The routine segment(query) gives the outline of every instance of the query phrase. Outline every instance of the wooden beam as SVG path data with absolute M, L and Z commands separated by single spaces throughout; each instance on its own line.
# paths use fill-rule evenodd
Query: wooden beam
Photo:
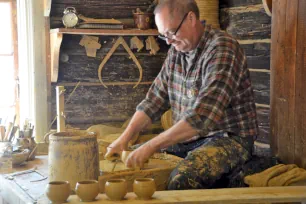
M 17 9 L 16 0 L 11 0 L 11 4 L 12 26 L 12 30 L 14 53 L 14 79 L 16 83 L 15 84 L 15 108 L 16 120 L 16 124 L 20 124 L 20 98 L 19 75 L 19 65 L 18 60 L 19 62 L 18 53 L 18 38 L 17 19 Z
M 74 29 L 62 28 L 58 28 L 57 29 L 53 29 L 52 28 L 51 33 L 73 34 L 84 35 L 92 35 L 111 36 L 149 36 L 151 35 L 156 36 L 159 34 L 157 30 L 155 29 L 142 30 L 136 29 L 129 29 L 119 30 L 111 29 L 113 30 L 103 29 Z
M 120 201 L 120 203 L 132 204 L 141 204 L 145 203 L 152 204 L 187 204 L 191 203 L 196 204 L 204 204 L 225 203 L 229 204 L 238 203 L 275 203 L 298 202 L 306 202 L 306 186 L 299 186 L 297 187 L 270 187 L 248 188 L 217 189 L 199 190 L 192 190 L 170 191 L 158 191 L 153 195 L 153 199 L 144 201 L 138 199 L 134 193 L 129 193 L 126 195 L 124 200 Z M 107 198 L 105 194 L 100 194 L 92 204 L 109 204 L 118 203 L 115 201 L 111 201 Z M 73 195 L 68 198 L 68 203 L 75 204 L 82 204 L 77 195 Z M 38 204 L 47 204 L 48 202 L 46 198 L 38 201 Z
M 64 103 L 65 105 L 64 98 L 64 93 L 65 91 L 64 86 L 57 86 L 56 89 L 56 96 L 57 102 L 56 100 L 57 112 L 57 130 L 58 132 L 62 132 L 65 131 L 65 122 Z
M 149 81 L 147 82 L 139 82 L 141 83 L 135 82 L 104 82 L 105 85 L 110 86 L 116 86 L 133 85 L 137 85 L 135 84 L 142 85 L 150 85 L 154 82 L 153 81 Z M 78 85 L 83 86 L 104 86 L 100 83 L 86 82 L 82 82 Z M 77 84 L 77 82 L 73 83 L 74 82 L 61 82 L 63 83 L 59 83 L 56 85 L 65 86 L 76 86 Z
M 305 89 L 306 73 L 306 40 L 305 42 L 306 36 L 306 17 L 305 13 L 306 1 L 299 1 L 298 10 L 298 17 L 297 15 L 298 22 L 297 39 L 296 37 L 297 45 L 296 68 L 295 79 L 296 83 L 295 88 L 295 94 L 296 98 L 295 105 L 295 118 L 294 122 L 295 130 L 295 139 L 294 143 L 295 159 L 294 163 L 295 163 L 302 167 L 306 168 L 306 157 L 305 159 L 306 151 L 306 93 Z
M 46 48 L 46 66 L 47 84 L 47 117 L 48 123 L 49 125 L 52 121 L 51 115 L 52 109 L 52 101 L 51 82 L 51 58 L 50 35 L 49 30 L 50 32 L 50 18 L 48 17 L 44 17 L 45 19 L 45 30 Z

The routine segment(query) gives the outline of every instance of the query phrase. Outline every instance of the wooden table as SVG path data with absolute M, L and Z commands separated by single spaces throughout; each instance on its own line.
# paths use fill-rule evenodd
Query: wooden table
M 134 204 L 152 203 L 160 204 L 173 203 L 177 204 L 196 203 L 260 203 L 275 203 L 298 202 L 306 202 L 306 186 L 292 186 L 290 187 L 285 187 L 241 188 L 221 189 L 199 190 L 171 191 L 158 191 L 153 195 L 153 199 L 146 201 L 138 200 L 134 193 L 128 193 L 123 201 L 119 203 Z M 33 199 L 13 181 L 6 179 L 4 175 L 0 175 L 0 194 L 4 200 L 4 204 L 8 203 L 11 204 L 23 204 L 34 203 Z M 28 163 L 26 166 L 19 168 L 15 168 L 13 172 L 16 172 L 37 167 L 37 171 L 47 176 L 47 156 L 38 156 L 36 160 Z M 95 201 L 87 204 L 111 204 L 118 203 L 118 201 L 110 201 L 105 194 L 100 194 Z M 86 202 L 80 202 L 76 195 L 71 195 L 68 199 L 67 203 L 76 204 L 86 204 Z M 36 202 L 39 204 L 49 204 L 48 200 L 44 195 Z M 45 188 L 35 189 L 40 192 L 43 195 Z M 47 178 L 46 180 L 40 182 L 47 182 Z
M 0 204 L 7 204 L 5 203 L 13 204 L 23 204 L 34 203 L 35 201 L 28 193 L 13 180 L 9 180 L 6 175 L 1 175 L 0 173 Z M 37 168 L 37 171 L 42 174 L 42 175 L 47 177 L 48 173 L 48 167 L 47 156 L 37 156 L 35 160 L 33 161 L 27 162 L 27 164 L 26 165 L 14 168 L 12 173 L 16 173 Z M 37 182 L 33 182 L 33 186 L 30 190 L 42 195 L 44 194 L 44 188 L 36 188 L 37 185 L 44 186 L 45 183 L 48 183 L 48 179 L 44 179 L 44 180 Z

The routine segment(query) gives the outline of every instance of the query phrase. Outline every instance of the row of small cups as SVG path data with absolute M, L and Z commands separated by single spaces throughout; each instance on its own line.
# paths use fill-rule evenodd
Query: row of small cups
M 52 181 L 47 185 L 46 190 L 46 194 L 50 201 L 54 203 L 61 203 L 66 202 L 70 194 L 71 189 L 70 188 L 70 183 L 67 181 Z M 94 180 L 89 180 L 85 181 L 81 181 L 76 184 L 75 192 L 82 202 L 87 202 L 94 201 L 97 196 L 98 196 L 99 192 L 99 186 L 98 181 Z M 123 200 L 128 191 L 126 179 L 109 179 L 105 184 L 105 190 L 104 188 L 105 193 L 110 200 Z M 134 180 L 133 185 L 133 190 L 139 199 L 146 200 L 150 199 L 156 190 L 155 182 L 153 178 L 140 178 Z

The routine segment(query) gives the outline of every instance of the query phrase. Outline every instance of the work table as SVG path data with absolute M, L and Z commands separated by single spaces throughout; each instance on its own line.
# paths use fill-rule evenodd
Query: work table
M 260 203 L 271 202 L 275 203 L 294 202 L 306 202 L 306 186 L 292 186 L 290 187 L 281 187 L 243 188 L 221 189 L 197 190 L 173 191 L 158 191 L 153 195 L 153 199 L 145 201 L 137 199 L 136 195 L 132 192 L 128 193 L 120 203 L 134 204 L 141 203 L 154 203 L 158 204 L 165 203 Z M 44 196 L 45 185 L 48 183 L 48 178 L 32 182 L 34 186 L 27 190 L 28 191 L 34 190 L 42 195 L 36 202 L 31 198 L 28 193 L 19 186 L 13 181 L 7 179 L 5 175 L 0 175 L 0 194 L 5 204 L 26 204 L 30 203 L 49 204 L 48 199 Z M 47 156 L 37 156 L 37 158 L 33 161 L 28 162 L 28 164 L 22 167 L 14 168 L 14 172 L 17 173 L 21 171 L 32 169 L 36 167 L 39 173 L 46 177 L 48 174 Z M 109 204 L 118 203 L 118 201 L 110 201 L 105 194 L 99 194 L 95 201 L 89 203 L 96 204 Z M 68 199 L 67 203 L 76 204 L 83 204 L 88 202 L 80 202 L 76 195 L 71 195 Z M 44 186 L 44 187 L 36 187 L 38 186 Z

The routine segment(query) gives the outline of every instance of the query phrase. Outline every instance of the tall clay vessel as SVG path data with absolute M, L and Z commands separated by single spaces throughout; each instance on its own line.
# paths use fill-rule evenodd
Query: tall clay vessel
M 78 132 L 59 132 L 54 134 L 50 136 L 49 141 L 49 165 L 49 180 L 52 181 L 60 180 L 69 181 L 71 185 L 71 189 L 74 190 L 75 186 L 78 181 L 87 180 L 97 180 L 99 175 L 99 154 L 96 134 L 92 132 L 80 131 Z

